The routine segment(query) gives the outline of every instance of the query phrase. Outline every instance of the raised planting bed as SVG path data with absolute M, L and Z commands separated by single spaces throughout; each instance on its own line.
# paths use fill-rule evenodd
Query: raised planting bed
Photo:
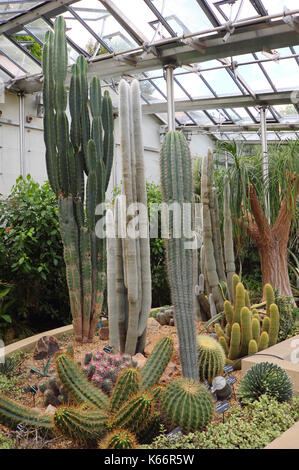
M 285 370 L 289 376 L 293 384 L 294 395 L 299 395 L 299 335 L 297 335 L 251 356 L 243 359 L 242 358 L 241 365 L 242 378 L 248 370 L 255 364 L 263 362 L 268 362 L 276 364 Z

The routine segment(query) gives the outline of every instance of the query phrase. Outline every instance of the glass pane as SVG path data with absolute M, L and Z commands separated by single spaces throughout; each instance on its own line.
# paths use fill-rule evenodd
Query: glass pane
M 0 23 L 5 21 L 18 15 L 26 12 L 26 11 L 31 9 L 40 4 L 44 3 L 43 1 L 31 0 L 33 1 L 21 2 L 7 2 L 9 1 L 0 2 Z
M 209 89 L 196 73 L 188 73 L 190 74 L 178 75 L 176 78 L 184 87 L 192 97 L 193 99 L 214 97 L 214 96 Z M 177 68 L 175 73 L 185 70 Z
M 213 125 L 213 123 L 206 114 L 202 111 L 189 111 L 190 116 L 195 120 L 198 125 Z
M 274 106 L 274 109 L 278 112 L 281 117 L 281 122 L 298 122 L 299 120 L 299 115 L 295 107 L 291 104 L 286 104 L 288 105 L 278 105 Z
M 45 36 L 47 31 L 51 30 L 50 26 L 42 19 L 40 18 L 26 25 L 26 28 L 33 34 L 42 42 L 44 43 L 45 41 Z
M 298 139 L 298 135 L 296 133 L 284 132 L 281 131 L 279 134 L 282 140 L 285 140 L 290 139 L 294 140 Z
M 273 91 L 271 86 L 263 72 L 257 64 L 253 64 L 251 65 L 247 65 L 241 66 L 237 69 L 240 74 L 245 80 L 252 90 L 257 93 L 262 92 L 269 92 Z
M 172 0 L 153 0 L 153 3 L 177 35 L 182 35 L 183 33 L 187 33 L 201 31 L 206 29 L 210 29 L 212 25 L 198 4 L 196 0 L 176 0 L 175 2 Z
M 228 20 L 235 21 L 242 20 L 259 16 L 258 13 L 252 5 L 249 0 L 244 0 L 240 10 L 240 1 L 235 2 L 229 1 L 220 5 L 216 5 L 220 3 L 219 0 L 208 0 L 209 5 L 211 10 L 221 23 L 227 22 Z
M 283 13 L 284 7 L 286 7 L 290 10 L 294 10 L 298 8 L 298 1 L 296 0 L 263 0 L 263 3 L 265 7 L 269 14 Z
M 176 112 L 175 115 L 176 120 L 181 124 L 183 125 L 194 124 L 193 122 L 188 115 L 184 112 Z
M 265 69 L 273 82 L 275 87 L 279 90 L 291 90 L 295 89 L 298 83 L 299 70 L 298 65 L 295 59 L 283 59 L 285 60 L 277 61 L 267 62 L 263 64 Z M 258 52 L 258 58 L 263 58 L 262 54 Z
M 74 8 L 75 11 L 99 37 L 105 41 L 110 48 L 116 51 L 124 51 L 135 47 L 138 45 L 131 36 L 127 32 L 114 18 L 105 8 L 100 1 L 95 2 L 92 0 L 83 0 L 75 3 Z M 98 46 L 96 41 L 93 37 L 92 42 L 93 47 Z
M 150 9 L 143 0 L 130 0 L 129 2 L 125 2 L 122 0 L 114 0 L 114 4 L 122 11 L 126 17 L 130 19 L 142 33 L 146 37 L 149 42 L 155 41 L 171 36 L 168 32 L 158 21 L 156 16 Z
M 203 72 L 202 73 L 203 77 L 204 77 L 217 94 L 219 96 L 239 95 L 242 93 L 238 87 L 225 69 L 219 69 Z M 219 66 L 219 62 L 215 61 L 211 61 L 216 63 L 214 64 Z
M 29 73 L 33 74 L 41 72 L 41 67 L 37 64 L 16 46 L 10 41 L 2 35 L 0 37 L 0 50 L 1 50 L 15 61 L 16 65 L 17 64 Z M 23 75 L 25 73 L 16 67 L 16 69 L 13 73 L 17 76 Z

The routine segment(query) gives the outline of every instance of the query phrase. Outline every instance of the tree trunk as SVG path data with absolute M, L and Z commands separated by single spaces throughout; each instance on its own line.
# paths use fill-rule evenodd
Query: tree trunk
M 249 198 L 251 210 L 251 215 L 247 212 L 243 219 L 248 234 L 257 246 L 260 258 L 263 288 L 266 283 L 270 283 L 273 288 L 277 288 L 280 295 L 289 296 L 295 304 L 290 284 L 287 262 L 287 248 L 292 217 L 296 199 L 299 191 L 299 176 L 294 176 L 290 182 L 294 190 L 292 195 L 289 198 L 286 194 L 282 201 L 280 209 L 277 218 L 273 227 L 271 227 L 258 200 L 255 190 L 251 184 L 249 188 Z

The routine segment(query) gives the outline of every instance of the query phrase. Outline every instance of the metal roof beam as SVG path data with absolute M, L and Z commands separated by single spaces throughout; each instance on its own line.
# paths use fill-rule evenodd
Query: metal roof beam
M 64 12 L 64 7 L 71 4 L 76 2 L 76 0 L 51 0 L 32 8 L 24 13 L 17 16 L 0 25 L 0 34 L 4 33 L 11 34 L 15 32 L 20 30 L 23 26 L 31 22 L 40 18 L 41 16 L 53 11 L 53 15 L 55 16 L 59 10 Z
M 242 125 L 234 124 L 223 124 L 221 125 L 202 125 L 194 126 L 190 125 L 186 126 L 181 126 L 188 130 L 193 131 L 217 133 L 252 133 L 260 131 L 260 124 L 246 124 Z M 267 123 L 267 130 L 275 132 L 283 131 L 292 133 L 298 131 L 299 127 L 299 120 L 294 123 Z
M 188 100 L 180 100 L 175 102 L 175 108 L 177 112 L 184 111 L 191 111 L 224 108 L 228 108 L 249 107 L 261 105 L 272 105 L 287 104 L 291 103 L 291 96 L 292 90 L 289 91 L 273 93 L 261 93 L 257 94 L 255 99 L 250 95 L 231 96 L 214 98 L 198 99 L 192 101 Z M 167 102 L 162 102 L 160 103 L 153 103 L 149 105 L 144 105 L 143 110 L 143 114 L 165 113 L 167 109 Z

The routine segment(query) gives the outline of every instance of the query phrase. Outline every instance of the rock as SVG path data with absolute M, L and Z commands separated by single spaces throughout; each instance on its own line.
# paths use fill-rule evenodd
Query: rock
M 137 363 L 137 368 L 139 368 L 143 367 L 146 361 L 146 357 L 142 354 L 140 353 L 138 353 L 132 357 L 132 360 L 135 360 Z
M 100 340 L 101 340 L 105 341 L 109 339 L 109 328 L 107 327 L 104 327 L 100 328 Z
M 51 415 L 55 414 L 56 410 L 56 407 L 50 404 L 49 404 L 46 409 L 45 412 L 47 414 Z
M 33 358 L 36 360 L 41 360 L 47 358 L 51 356 L 55 353 L 60 350 L 59 345 L 59 344 L 56 338 L 52 336 L 45 336 L 41 338 L 40 338 L 37 343 L 33 354 Z
M 158 333 L 160 332 L 160 325 L 158 321 L 152 317 L 149 317 L 147 321 L 147 335 Z
M 168 383 L 174 379 L 174 377 L 178 375 L 180 370 L 177 364 L 173 362 L 170 362 L 167 367 L 162 377 L 162 383 L 168 384 Z

